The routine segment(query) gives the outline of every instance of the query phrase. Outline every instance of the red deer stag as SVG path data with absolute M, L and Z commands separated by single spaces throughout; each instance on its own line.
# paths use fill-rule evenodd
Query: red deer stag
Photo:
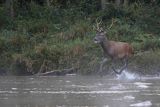
M 101 61 L 99 72 L 102 72 L 103 68 L 103 65 L 107 62 L 107 58 L 106 58 L 107 56 L 110 57 L 112 62 L 114 62 L 114 61 L 119 59 L 123 61 L 124 64 L 120 70 L 118 71 L 112 66 L 113 71 L 117 74 L 121 74 L 123 70 L 127 68 L 128 62 L 128 58 L 132 56 L 133 54 L 133 47 L 129 44 L 124 42 L 120 42 L 112 41 L 108 40 L 106 36 L 107 36 L 107 34 L 102 28 L 102 26 L 100 29 L 99 24 L 101 23 L 97 23 L 96 36 L 94 37 L 94 41 L 96 44 L 100 44 L 101 48 L 102 47 L 104 54 L 102 62 Z

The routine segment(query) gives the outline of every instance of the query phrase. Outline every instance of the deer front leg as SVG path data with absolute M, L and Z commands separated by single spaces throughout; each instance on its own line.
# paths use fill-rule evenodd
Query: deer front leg
M 119 70 L 121 71 L 117 71 L 112 65 L 112 68 L 115 73 L 120 75 L 124 69 L 126 69 L 128 65 L 128 58 L 126 57 L 123 59 L 124 63 L 123 67 Z M 114 62 L 114 61 L 113 60 L 113 62 Z
M 107 58 L 103 58 L 101 62 L 100 63 L 100 67 L 99 72 L 101 73 L 103 70 L 103 66 L 107 61 L 108 59 Z

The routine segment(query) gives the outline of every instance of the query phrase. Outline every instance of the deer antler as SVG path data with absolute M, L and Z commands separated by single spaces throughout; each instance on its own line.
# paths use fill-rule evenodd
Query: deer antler
M 115 22 L 117 22 L 117 20 L 115 20 L 113 17 L 112 20 L 110 27 L 107 29 L 111 29 L 113 26 Z
M 98 17 L 96 20 L 96 26 L 98 31 L 100 31 L 101 27 L 100 29 L 100 25 L 102 24 L 102 18 L 98 23 Z
M 102 19 L 99 20 L 99 22 L 97 17 L 96 21 L 96 25 L 93 25 L 93 29 L 99 32 L 102 32 L 103 30 L 103 28 L 99 26 L 103 25 L 102 24 Z

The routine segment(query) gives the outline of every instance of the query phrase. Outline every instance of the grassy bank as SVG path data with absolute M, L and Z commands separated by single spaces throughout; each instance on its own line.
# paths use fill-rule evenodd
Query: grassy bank
M 152 66 L 157 65 L 158 67 L 158 60 L 159 52 L 153 52 L 160 48 L 160 28 L 159 24 L 160 16 L 160 9 L 158 6 L 144 5 L 135 3 L 127 7 L 116 8 L 114 5 L 110 5 L 110 7 L 105 10 L 93 10 L 92 12 L 88 13 L 78 7 L 73 7 L 65 9 L 61 8 L 53 7 L 43 7 L 33 3 L 30 4 L 31 9 L 28 11 L 18 11 L 16 17 L 12 19 L 6 15 L 3 7 L 0 7 L 0 26 L 0 67 L 6 70 L 8 74 L 23 75 L 31 74 L 35 74 L 39 72 L 44 72 L 59 69 L 69 68 L 73 67 L 78 68 L 78 72 L 83 74 L 87 74 L 94 73 L 98 67 L 98 62 L 101 60 L 102 54 L 101 50 L 99 46 L 93 43 L 93 38 L 95 35 L 95 31 L 93 30 L 93 26 L 97 18 L 103 19 L 103 25 L 109 36 L 108 38 L 113 40 L 129 42 L 134 46 L 134 50 L 138 53 L 146 51 L 152 51 L 152 54 L 149 54 L 150 57 L 146 56 L 138 56 L 133 58 L 135 58 L 130 65 L 132 66 L 134 70 L 141 68 L 141 65 L 145 64 L 144 66 L 150 67 L 150 69 L 155 68 Z M 108 30 L 113 20 L 114 21 L 113 26 Z M 135 63 L 139 66 L 134 67 Z
M 156 50 L 158 51 L 147 51 L 142 53 L 138 53 L 140 54 L 134 57 L 133 58 L 129 65 L 129 69 L 133 72 L 135 72 L 139 74 L 146 75 L 159 75 L 160 69 L 159 70 L 160 66 L 160 62 L 159 64 L 160 56 L 159 58 L 160 52 L 160 50 Z

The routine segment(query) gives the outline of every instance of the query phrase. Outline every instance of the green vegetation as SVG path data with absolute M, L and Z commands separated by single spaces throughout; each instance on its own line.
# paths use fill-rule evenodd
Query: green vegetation
M 93 28 L 96 19 L 99 18 L 103 20 L 103 25 L 108 34 L 108 38 L 112 40 L 129 42 L 133 45 L 136 52 L 137 53 L 145 51 L 152 51 L 157 50 L 160 46 L 160 7 L 156 4 L 144 3 L 138 2 L 134 2 L 127 6 L 116 7 L 114 4 L 110 4 L 105 10 L 98 9 L 96 5 L 95 7 L 96 1 L 91 4 L 87 4 L 87 0 L 82 0 L 81 4 L 68 5 L 64 7 L 59 7 L 59 3 L 48 6 L 42 6 L 33 2 L 28 4 L 30 8 L 27 11 L 19 7 L 16 8 L 16 16 L 13 18 L 6 14 L 5 6 L 0 5 L 0 51 L 0 68 L 6 69 L 9 74 L 21 75 L 34 74 L 40 72 L 44 72 L 59 69 L 71 68 L 72 67 L 78 68 L 79 73 L 87 74 L 95 72 L 102 55 L 101 50 L 99 46 L 93 43 L 93 37 L 95 36 L 95 32 Z M 143 62 L 138 62 L 137 57 L 133 62 L 143 65 Z M 149 56 L 144 56 L 142 57 L 147 64 L 146 58 L 144 58 Z M 149 61 L 153 60 L 147 58 Z M 111 28 L 108 27 L 112 24 Z

